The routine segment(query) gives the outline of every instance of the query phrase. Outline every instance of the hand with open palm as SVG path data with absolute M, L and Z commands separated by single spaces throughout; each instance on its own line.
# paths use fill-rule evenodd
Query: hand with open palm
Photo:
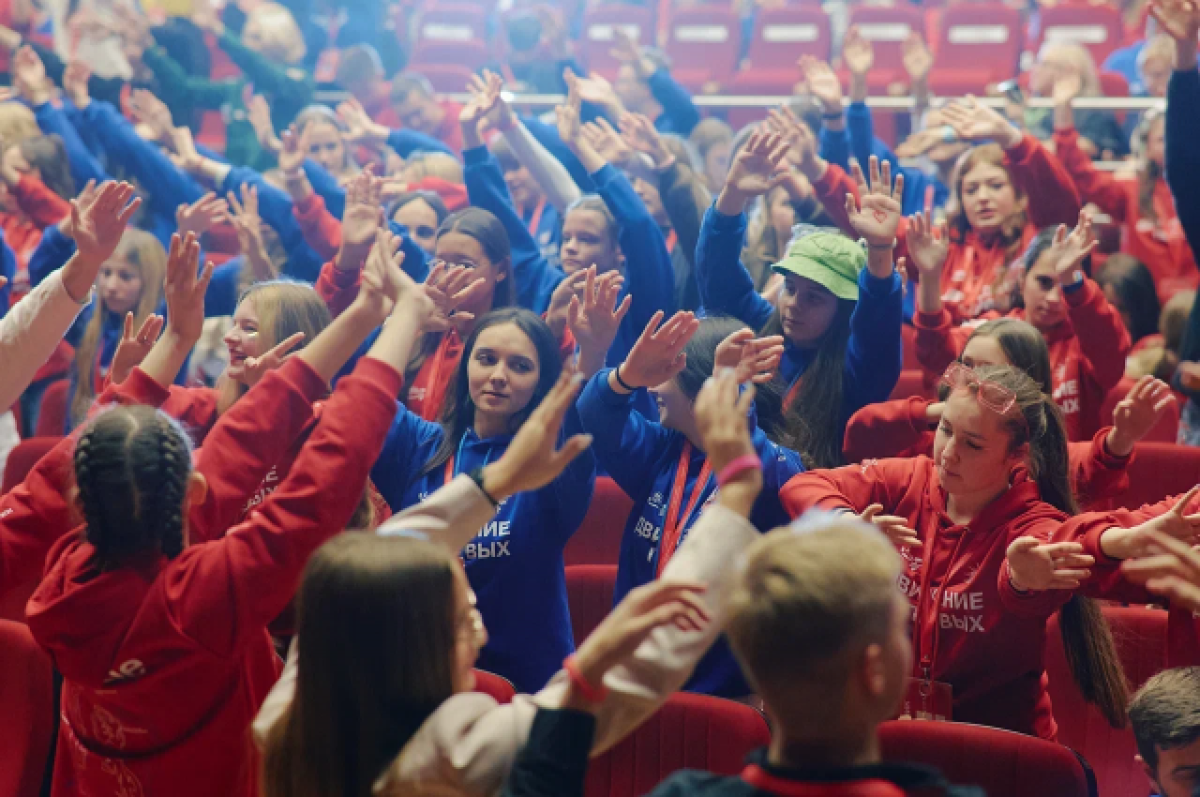
M 857 203 L 852 193 L 846 196 L 846 210 L 850 223 L 859 236 L 866 240 L 869 246 L 879 248 L 892 245 L 902 216 L 901 205 L 903 194 L 903 174 L 897 175 L 893 188 L 890 163 L 884 160 L 882 167 L 877 157 L 871 156 L 869 164 L 870 181 L 868 185 L 858 165 L 854 164 L 852 170 L 860 198 Z

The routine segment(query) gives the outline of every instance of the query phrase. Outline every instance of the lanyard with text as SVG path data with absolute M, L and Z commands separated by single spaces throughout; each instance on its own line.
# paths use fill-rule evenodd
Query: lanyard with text
M 546 201 L 545 197 L 542 197 L 535 208 L 528 224 L 528 229 L 532 237 L 537 241 L 538 232 Z
M 961 546 L 967 532 L 963 533 L 956 543 L 946 575 L 935 599 L 931 594 L 932 552 L 937 531 L 936 523 L 923 541 L 923 570 L 913 635 L 914 663 L 920 667 L 920 678 L 910 678 L 901 715 L 912 718 L 946 720 L 951 718 L 952 692 L 950 684 L 933 681 L 934 665 L 940 639 L 940 610 L 944 600 L 944 590 L 950 579 L 950 574 L 958 560 Z M 931 623 L 924 623 L 923 619 L 927 616 L 929 601 L 933 601 Z
M 711 465 L 706 457 L 693 487 L 686 509 L 680 514 L 691 454 L 693 449 L 690 441 L 685 440 L 683 445 L 672 488 L 666 517 L 662 531 L 656 577 L 660 577 L 667 563 L 678 547 L 682 532 L 693 512 L 711 477 Z

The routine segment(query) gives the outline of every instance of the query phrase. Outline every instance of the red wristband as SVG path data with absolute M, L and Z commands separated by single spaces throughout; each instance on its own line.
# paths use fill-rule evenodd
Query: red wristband
M 575 655 L 570 655 L 563 663 L 563 667 L 567 674 L 570 681 L 588 703 L 601 703 L 607 695 L 607 689 L 602 684 L 598 687 L 588 682 L 581 673 L 575 660 Z
M 761 469 L 761 460 L 757 455 L 747 454 L 736 458 L 725 466 L 717 475 L 717 479 L 718 487 L 722 487 L 735 477 L 745 471 L 752 469 Z

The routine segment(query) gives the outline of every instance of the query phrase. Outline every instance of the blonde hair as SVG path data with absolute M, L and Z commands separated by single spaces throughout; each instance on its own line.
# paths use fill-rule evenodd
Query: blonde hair
M 303 332 L 305 337 L 293 351 L 299 350 L 314 340 L 319 333 L 331 323 L 331 316 L 325 303 L 311 286 L 305 283 L 282 279 L 255 283 L 239 297 L 239 306 L 246 301 L 253 302 L 258 321 L 260 351 L 264 353 L 293 334 Z M 248 386 L 230 378 L 225 373 L 218 382 L 218 412 L 223 413 L 249 390 Z
M 406 161 L 402 173 L 406 182 L 415 183 L 427 177 L 437 178 L 453 184 L 463 184 L 464 180 L 462 164 L 455 158 L 445 153 L 439 152 L 426 152 L 415 154 Z
M 152 234 L 133 228 L 126 228 L 109 262 L 119 261 L 134 267 L 142 280 L 141 294 L 135 308 L 135 330 L 150 315 L 158 309 L 163 297 L 163 286 L 166 273 L 167 255 L 161 243 Z M 76 350 L 73 368 L 76 375 L 76 388 L 70 408 L 70 425 L 74 427 L 83 421 L 98 392 L 94 377 L 102 327 L 107 310 L 102 297 L 96 296 L 94 311 L 88 322 L 82 338 Z
M 0 106 L 0 139 L 6 147 L 19 144 L 26 140 L 41 136 L 42 132 L 36 121 L 33 112 L 26 106 L 19 102 L 2 102 Z
M 897 597 L 896 581 L 902 570 L 902 560 L 894 547 L 878 530 L 854 518 L 817 512 L 810 513 L 792 526 L 775 529 L 748 547 L 744 563 L 731 592 L 726 631 L 732 647 L 749 680 L 759 693 L 768 694 L 798 679 L 813 679 L 833 684 L 845 679 L 844 655 L 853 648 L 880 641 L 887 635 Z
M 262 38 L 260 51 L 263 55 L 289 65 L 298 64 L 306 55 L 306 44 L 300 27 L 289 9 L 277 2 L 266 2 L 253 8 L 247 16 L 246 27 L 255 22 L 269 35 Z
M 1099 96 L 1103 93 L 1096 64 L 1088 49 L 1081 44 L 1070 42 L 1047 42 L 1042 47 L 1038 57 L 1039 62 L 1043 60 L 1048 56 L 1052 54 L 1057 56 L 1067 63 L 1081 77 L 1081 91 L 1080 96 L 1088 97 Z

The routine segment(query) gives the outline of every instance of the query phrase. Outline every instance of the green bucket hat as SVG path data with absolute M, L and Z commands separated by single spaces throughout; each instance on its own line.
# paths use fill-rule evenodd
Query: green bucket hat
M 866 265 L 867 255 L 862 245 L 839 234 L 816 232 L 795 240 L 790 246 L 785 257 L 772 267 L 774 271 L 783 274 L 792 274 L 810 279 L 826 288 L 840 299 L 857 300 L 859 293 L 857 278 L 859 273 Z

